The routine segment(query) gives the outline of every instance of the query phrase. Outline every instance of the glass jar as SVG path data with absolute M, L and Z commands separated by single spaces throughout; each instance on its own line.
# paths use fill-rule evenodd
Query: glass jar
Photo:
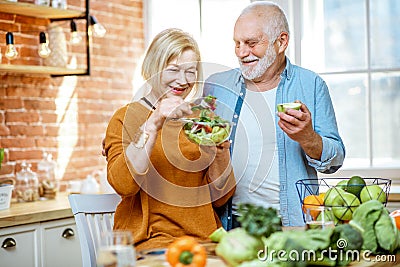
M 16 173 L 16 182 L 15 189 L 18 202 L 30 202 L 35 201 L 39 199 L 39 184 L 37 174 L 30 169 L 31 165 L 23 161 L 21 165 L 21 170 Z
M 56 178 L 56 162 L 52 158 L 52 153 L 43 153 L 43 158 L 38 164 L 38 168 L 37 173 L 40 184 L 40 197 L 47 199 L 54 199 L 58 190 L 59 186 L 59 182 Z

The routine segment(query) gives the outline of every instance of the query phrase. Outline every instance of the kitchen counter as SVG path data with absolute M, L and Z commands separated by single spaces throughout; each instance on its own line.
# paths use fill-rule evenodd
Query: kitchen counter
M 15 199 L 11 202 L 10 208 L 5 210 L 0 210 L 0 228 L 38 222 L 67 218 L 72 218 L 73 216 L 69 203 L 67 193 L 64 192 L 57 195 L 56 199 L 22 203 L 17 203 Z M 397 190 L 389 195 L 389 201 L 388 206 L 389 210 L 395 209 L 400 203 L 400 194 L 399 190 Z
M 5 210 L 0 210 L 0 228 L 12 226 L 22 225 L 32 223 L 54 220 L 66 218 L 74 218 L 69 204 L 68 197 L 68 193 L 59 193 L 54 200 L 43 200 L 31 202 L 19 203 L 15 201 L 17 200 L 12 200 L 10 208 Z

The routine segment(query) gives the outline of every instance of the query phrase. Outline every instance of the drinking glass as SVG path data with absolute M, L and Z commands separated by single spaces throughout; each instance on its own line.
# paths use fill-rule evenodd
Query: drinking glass
M 307 207 L 305 215 L 306 227 L 306 229 L 317 229 L 334 228 L 335 226 L 334 217 L 333 212 L 331 207 L 319 206 L 309 206 L 311 207 Z
M 132 267 L 136 265 L 136 256 L 135 250 L 133 244 L 133 239 L 131 231 L 110 231 L 108 232 L 104 232 L 100 241 L 99 248 L 97 254 L 97 266 L 106 267 Z

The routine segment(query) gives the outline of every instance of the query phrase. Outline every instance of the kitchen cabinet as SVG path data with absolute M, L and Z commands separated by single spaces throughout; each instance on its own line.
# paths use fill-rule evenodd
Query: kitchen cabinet
M 52 267 L 57 266 L 59 267 L 82 266 L 80 246 L 75 223 L 74 218 L 67 218 L 65 219 L 55 220 L 31 224 L 4 228 L 0 229 L 0 241 L 1 245 L 0 256 L 0 266 L 31 267 Z
M 26 65 L 0 64 L 0 72 L 24 73 L 29 74 L 49 74 L 53 76 L 82 75 L 90 75 L 90 60 L 89 37 L 88 33 L 89 25 L 89 0 L 85 0 L 85 10 L 81 11 L 55 8 L 32 4 L 28 3 L 12 2 L 4 0 L 0 0 L 0 13 L 5 13 L 26 16 L 49 19 L 49 21 L 72 20 L 86 20 L 86 69 L 75 69 L 55 67 L 46 66 Z
M 51 267 L 56 266 L 61 267 L 82 266 L 82 262 L 80 246 L 75 221 L 73 218 L 66 219 L 46 222 L 41 224 L 41 249 L 42 267 Z
M 80 245 L 75 222 L 66 193 L 58 193 L 55 199 L 20 203 L 13 199 L 10 208 L 5 210 L 0 210 L 0 267 L 27 267 L 82 266 Z
M 40 237 L 40 224 L 36 223 L 37 224 L 22 225 L 20 226 L 4 228 L 0 229 L 0 242 L 1 246 L 0 251 L 0 266 L 2 267 L 11 266 L 20 267 L 24 266 L 29 267 L 29 266 L 36 267 L 40 267 L 40 256 L 38 252 L 39 251 Z

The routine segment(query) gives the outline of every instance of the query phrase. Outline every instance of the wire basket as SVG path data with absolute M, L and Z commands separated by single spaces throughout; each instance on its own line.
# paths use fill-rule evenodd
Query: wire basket
M 355 199 L 350 200 L 346 199 L 339 193 L 338 195 L 342 198 L 344 205 L 334 205 L 316 201 L 317 203 L 304 202 L 307 196 L 314 195 L 317 200 L 324 200 L 326 193 L 331 194 L 332 191 L 343 192 L 336 189 L 339 188 L 343 190 L 347 193 L 347 185 L 338 185 L 338 183 L 344 180 L 348 180 L 351 178 L 322 178 L 318 179 L 303 179 L 296 182 L 296 187 L 303 211 L 303 219 L 305 223 L 305 207 L 329 206 L 338 211 L 335 215 L 337 219 L 336 224 L 349 220 L 348 219 L 361 202 L 360 197 L 356 195 L 357 200 Z M 366 195 L 372 199 L 378 199 L 386 206 L 389 195 L 391 180 L 384 178 L 362 178 L 365 182 L 365 186 L 369 186 L 374 185 L 379 186 L 382 190 L 375 194 L 370 190 L 366 190 Z M 349 189 L 353 187 L 360 185 L 349 185 Z M 342 216 L 338 216 L 338 214 L 342 214 Z M 332 188 L 337 188 L 335 189 L 329 190 Z

